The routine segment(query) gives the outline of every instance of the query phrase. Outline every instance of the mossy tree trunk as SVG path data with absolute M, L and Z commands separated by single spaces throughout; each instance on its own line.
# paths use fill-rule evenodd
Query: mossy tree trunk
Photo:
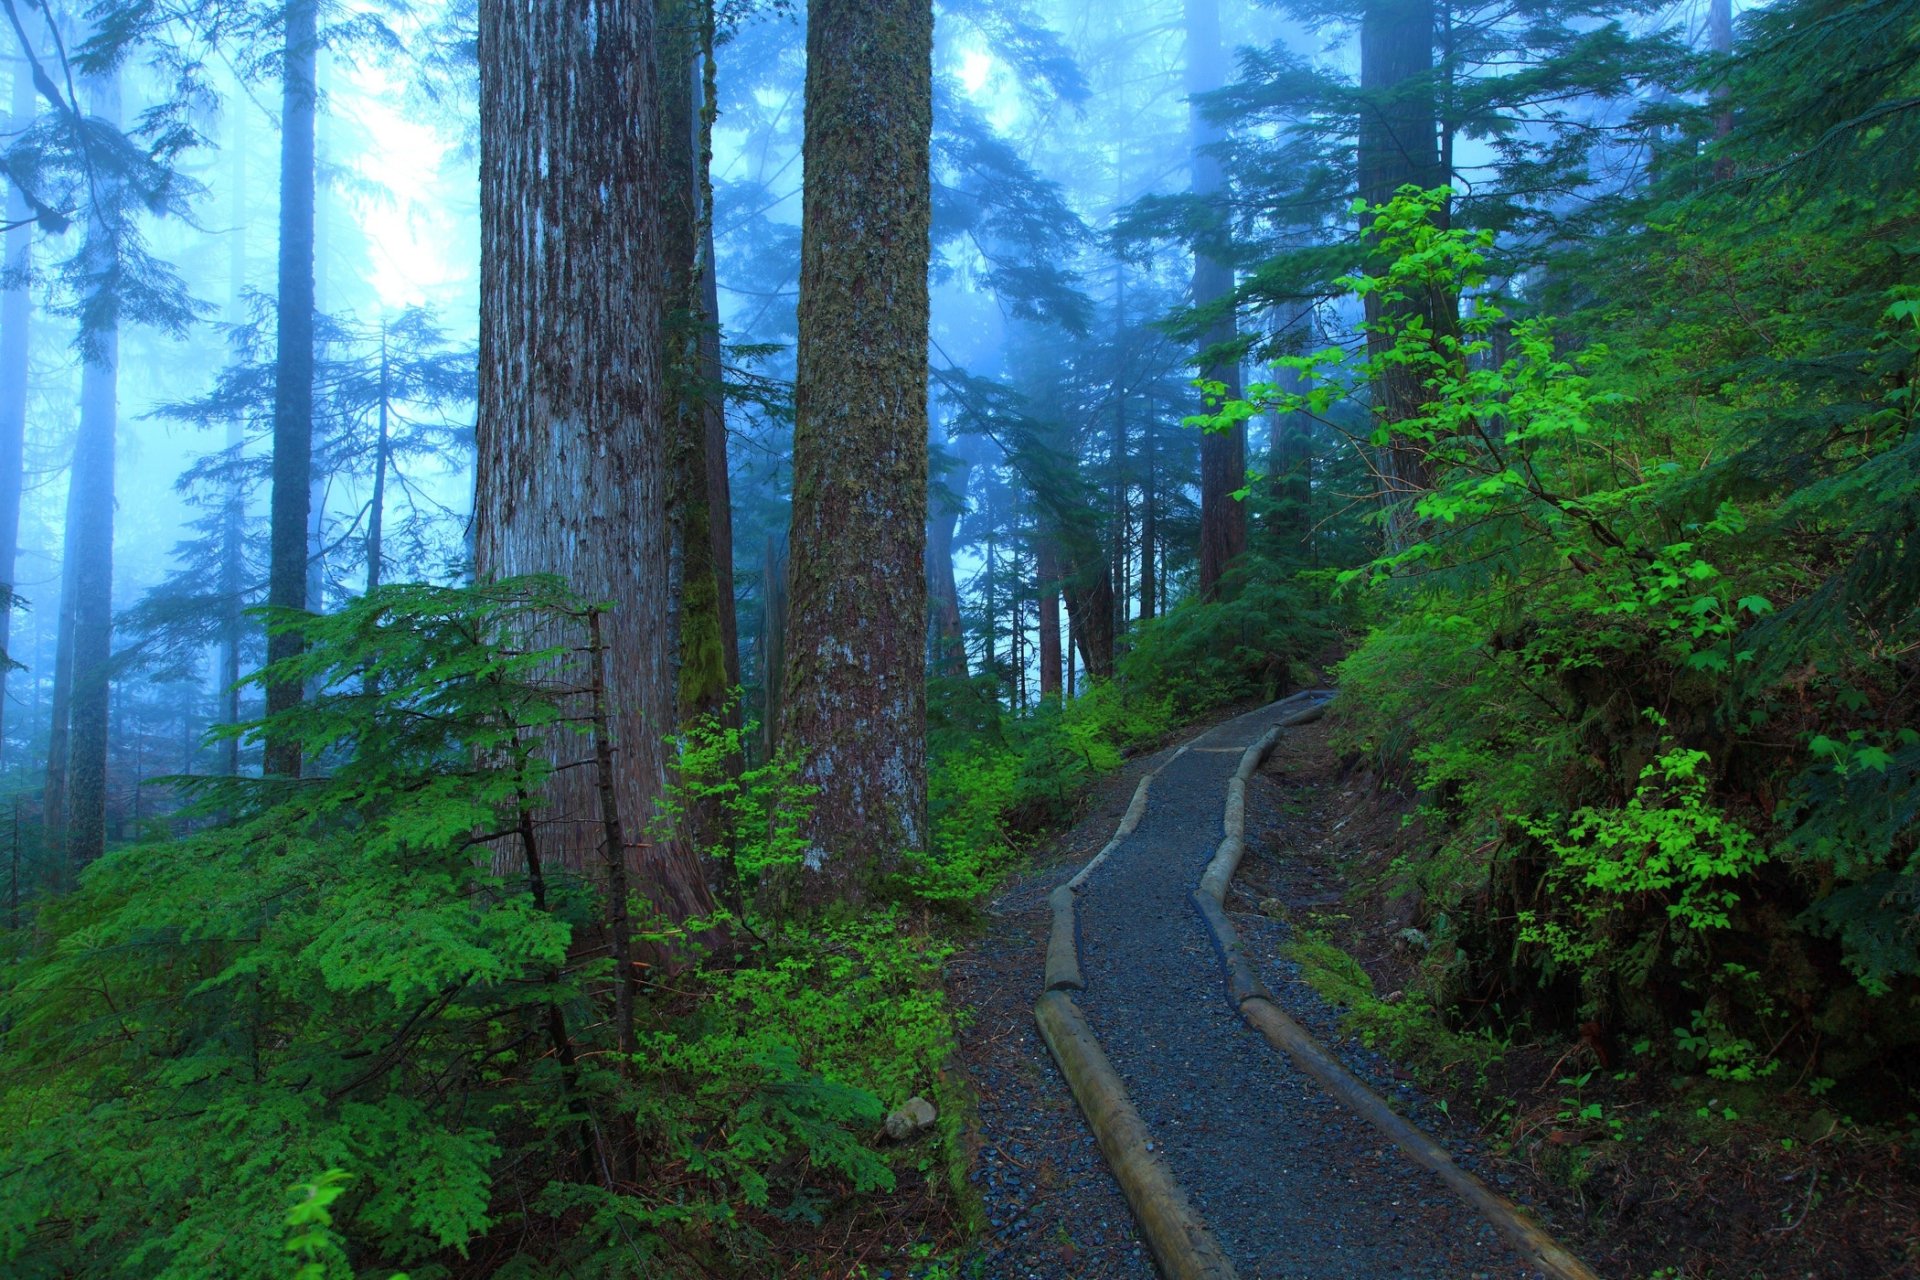
M 699 860 L 684 842 L 649 832 L 665 785 L 664 746 L 674 704 L 667 652 L 668 440 L 672 411 L 665 381 L 653 3 L 649 0 L 572 0 L 537 6 L 482 0 L 479 11 L 481 98 L 481 331 L 475 515 L 475 568 L 483 581 L 534 572 L 562 574 L 586 600 L 612 602 L 605 620 L 605 691 L 616 794 L 634 886 L 672 919 L 705 914 L 714 902 Z M 554 819 L 539 835 L 546 857 L 579 872 L 599 864 L 607 832 L 594 768 L 569 768 L 551 777 L 546 798 Z M 549 747 L 561 763 L 578 763 L 583 753 L 578 736 L 560 734 Z
M 932 9 L 930 0 L 811 0 L 808 11 L 804 162 L 805 170 L 785 684 L 780 739 L 802 760 L 802 780 L 819 788 L 810 829 L 804 898 L 854 900 L 905 851 L 927 847 L 925 716 L 928 264 L 929 260 Z
M 1198 591 L 1203 600 L 1217 599 L 1227 566 L 1246 549 L 1245 506 L 1232 495 L 1243 486 L 1246 469 L 1245 423 L 1238 423 L 1228 432 L 1203 434 L 1201 441 L 1200 476 L 1201 510 Z M 1195 239 L 1192 296 L 1196 309 L 1217 309 L 1218 315 L 1199 333 L 1201 377 L 1225 383 L 1228 398 L 1237 398 L 1241 391 L 1237 327 L 1232 305 L 1235 283 L 1226 217 L 1221 215 Z M 1216 90 L 1225 83 L 1226 62 L 1220 32 L 1218 0 L 1185 0 L 1187 45 L 1186 88 L 1190 97 Z M 1225 204 L 1226 182 L 1220 158 L 1212 151 L 1222 140 L 1222 130 L 1194 103 L 1188 108 L 1192 192 L 1199 207 L 1218 210 Z
M 672 533 L 679 556 L 677 711 L 682 719 L 712 713 L 724 706 L 730 681 L 719 579 L 712 461 L 713 417 L 721 412 L 720 389 L 708 352 L 716 317 L 707 308 L 706 278 L 710 273 L 705 167 L 708 135 L 703 93 L 712 20 L 709 0 L 661 0 L 656 31 L 660 113 L 660 223 L 666 287 L 662 296 L 669 396 Z M 724 451 L 724 424 L 719 429 L 719 447 Z M 731 528 L 722 510 L 719 527 Z

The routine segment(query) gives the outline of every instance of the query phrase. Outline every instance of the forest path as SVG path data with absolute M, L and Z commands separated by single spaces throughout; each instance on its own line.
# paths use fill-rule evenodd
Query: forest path
M 1223 798 L 1241 755 L 1280 718 L 1271 706 L 1225 720 L 1186 745 L 1139 761 L 1104 791 L 1093 812 L 1063 842 L 1065 856 L 1014 885 L 992 904 L 995 926 L 957 965 L 959 994 L 978 1010 L 960 1053 L 981 1098 L 975 1180 L 986 1202 L 990 1228 L 978 1274 L 993 1277 L 1151 1277 L 1155 1272 L 1124 1202 L 1032 1020 L 1048 913 L 1044 897 L 1109 837 L 1138 776 L 1155 771 L 1141 821 L 1093 872 L 1076 899 L 1084 990 L 1074 995 L 1138 1111 L 1154 1146 L 1243 1280 L 1333 1280 L 1337 1277 L 1521 1277 L 1535 1274 L 1485 1221 L 1364 1121 L 1338 1104 L 1243 1021 L 1225 992 L 1221 965 L 1191 896 L 1222 835 Z M 1271 987 L 1294 1001 L 1303 987 L 1283 980 L 1272 922 L 1242 919 L 1246 951 Z M 1322 1023 L 1330 1010 L 1297 1010 Z

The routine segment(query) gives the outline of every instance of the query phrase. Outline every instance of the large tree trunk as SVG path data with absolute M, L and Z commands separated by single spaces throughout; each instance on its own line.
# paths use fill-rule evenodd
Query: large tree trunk
M 867 882 L 892 867 L 902 852 L 927 848 L 924 553 L 927 494 L 926 346 L 928 337 L 932 9 L 930 0 L 811 0 L 808 11 L 804 163 L 806 173 L 801 267 L 787 662 L 780 740 L 801 756 L 803 780 L 819 788 L 808 835 L 809 898 L 858 898 Z
M 1217 599 L 1226 567 L 1246 549 L 1245 507 L 1231 495 L 1245 484 L 1246 440 L 1244 423 L 1237 423 L 1229 432 L 1204 434 L 1201 443 L 1200 476 L 1201 513 L 1198 591 L 1202 600 Z M 1196 238 L 1192 289 L 1195 308 L 1222 307 L 1226 310 L 1200 334 L 1201 377 L 1224 383 L 1229 399 L 1241 395 L 1235 320 L 1230 303 L 1236 285 L 1228 245 L 1230 229 L 1222 215 Z M 1190 97 L 1216 90 L 1224 85 L 1226 64 L 1220 36 L 1218 0 L 1184 0 L 1187 35 L 1186 88 Z M 1220 159 L 1209 150 L 1221 141 L 1221 127 L 1205 118 L 1197 103 L 1189 106 L 1191 189 L 1200 208 L 1218 209 L 1223 202 L 1226 185 Z
M 18 188 L 9 182 L 5 206 L 4 277 L 11 283 L 0 296 L 0 586 L 6 589 L 0 600 L 0 654 L 6 651 L 11 641 L 11 595 L 15 582 L 23 472 L 31 301 L 25 281 L 30 269 L 33 225 L 28 205 Z M 30 76 L 25 67 L 17 64 L 12 76 L 10 124 L 15 135 L 30 127 L 36 112 L 36 100 Z M 0 760 L 5 758 L 4 714 L 7 678 L 5 664 L 0 662 Z
M 1373 205 L 1387 202 L 1403 184 L 1429 189 L 1444 182 L 1433 80 L 1433 47 L 1436 0 L 1364 0 L 1361 29 L 1361 89 L 1365 102 L 1358 140 L 1357 173 L 1359 196 Z M 1402 545 L 1408 536 L 1407 507 L 1431 482 L 1424 447 L 1393 436 L 1379 463 L 1381 485 L 1388 508 L 1388 537 L 1391 544 Z M 1417 369 L 1394 365 L 1375 387 L 1375 411 L 1388 428 L 1419 413 L 1422 391 Z M 1435 326 L 1449 322 L 1452 302 L 1413 298 L 1390 306 L 1374 293 L 1365 299 L 1365 317 L 1371 325 L 1392 318 L 1422 317 Z M 1373 332 L 1368 337 L 1369 354 L 1377 358 L 1392 345 L 1390 339 Z
M 289 0 L 285 14 L 276 336 L 277 340 L 270 524 L 269 604 L 289 611 L 309 608 L 309 522 L 312 469 L 314 367 L 314 227 L 316 0 Z M 299 743 L 289 739 L 269 737 L 265 749 L 265 772 L 297 777 L 301 766 Z M 299 681 L 275 681 L 266 687 L 266 712 L 270 717 L 298 706 L 304 693 Z M 271 634 L 266 645 L 269 664 L 298 656 L 304 645 L 297 632 Z
M 109 320 L 102 328 L 82 335 L 83 366 L 80 417 L 69 481 L 69 542 L 63 554 L 73 562 L 72 696 L 68 778 L 69 803 L 68 860 L 77 871 L 101 856 L 106 839 L 107 769 L 110 706 L 115 445 L 117 418 L 118 321 Z M 125 234 L 117 199 L 108 191 L 97 191 L 83 251 L 90 277 L 110 281 L 118 258 L 118 236 Z M 120 80 L 115 72 L 88 82 L 92 118 L 117 129 L 120 117 Z M 99 310 L 112 314 L 111 304 Z
M 654 110 L 654 8 L 650 0 L 569 0 L 544 6 L 485 0 L 480 4 L 482 312 L 474 535 L 477 574 L 485 581 L 534 572 L 564 574 L 581 597 L 614 603 L 606 622 L 606 693 L 617 766 L 615 801 L 631 840 L 625 852 L 642 892 L 674 920 L 709 911 L 714 901 L 696 855 L 681 840 L 645 838 L 665 786 L 663 736 L 671 722 L 666 613 L 668 399 L 663 379 L 661 248 L 658 231 L 659 146 Z M 605 830 L 594 769 L 575 768 L 550 779 L 551 829 L 542 835 L 543 854 L 579 871 L 596 865 Z M 566 734 L 552 740 L 555 753 L 578 758 L 578 739 Z

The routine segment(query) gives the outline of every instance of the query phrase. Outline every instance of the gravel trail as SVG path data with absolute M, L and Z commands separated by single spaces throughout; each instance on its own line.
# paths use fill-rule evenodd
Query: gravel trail
M 1221 835 L 1222 806 L 1239 754 L 1274 722 L 1274 712 L 1264 708 L 1218 725 L 1165 767 L 1152 784 L 1143 823 L 1091 877 L 1079 898 L 1080 960 L 1088 985 L 1079 1002 L 1172 1170 L 1246 1280 L 1332 1280 L 1356 1277 L 1515 1278 L 1533 1275 L 1490 1226 L 1366 1124 L 1338 1106 L 1243 1022 L 1226 998 L 1221 969 L 1190 896 Z M 983 1275 L 1087 1276 L 1120 1273 L 1067 1267 L 1057 1270 L 986 1270 Z M 1270 985 L 1292 1006 L 1300 987 L 1269 971 Z M 1041 985 L 1037 962 L 1025 991 L 1028 1008 Z M 1064 1094 L 1064 1084 L 1048 1062 L 1051 1088 Z M 1249 937 L 1256 959 L 1273 951 Z M 1324 1010 L 1294 1010 L 1320 1023 Z M 1118 1199 L 1109 1176 L 1103 1192 Z

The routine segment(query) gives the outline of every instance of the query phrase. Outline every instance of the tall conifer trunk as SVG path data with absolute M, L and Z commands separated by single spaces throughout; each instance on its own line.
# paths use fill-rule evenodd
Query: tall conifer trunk
M 1231 495 L 1243 485 L 1246 469 L 1245 424 L 1236 424 L 1229 432 L 1203 434 L 1201 441 L 1200 478 L 1201 515 L 1198 590 L 1203 601 L 1217 598 L 1225 569 L 1246 547 L 1246 520 L 1244 506 Z M 1222 215 L 1196 239 L 1192 284 L 1193 304 L 1198 308 L 1221 306 L 1227 309 L 1200 334 L 1201 377 L 1225 383 L 1228 398 L 1237 398 L 1241 392 L 1238 356 L 1230 353 L 1238 332 L 1230 304 L 1236 283 L 1228 248 L 1229 227 Z M 1225 83 L 1225 57 L 1220 34 L 1218 0 L 1184 0 L 1187 37 L 1186 88 L 1190 97 L 1216 90 Z M 1200 208 L 1218 209 L 1224 198 L 1226 183 L 1220 159 L 1210 151 L 1221 139 L 1221 131 L 1194 103 L 1189 106 L 1191 189 Z
M 967 674 L 967 661 L 958 587 L 952 552 L 958 522 L 965 506 L 965 497 L 974 462 L 974 440 L 963 436 L 958 442 L 950 433 L 947 442 L 950 452 L 944 487 L 951 496 L 934 503 L 929 521 L 926 560 L 929 598 L 932 606 L 932 652 L 936 675 L 963 677 Z
M 1433 76 L 1433 49 L 1436 0 L 1364 0 L 1361 29 L 1361 89 L 1365 102 L 1358 140 L 1357 181 L 1359 197 L 1373 204 L 1386 203 L 1403 184 L 1429 189 L 1444 183 Z M 1406 504 L 1430 483 L 1424 449 L 1393 436 L 1378 465 L 1384 500 L 1389 504 L 1388 539 L 1396 546 L 1407 538 Z M 1418 414 L 1422 391 L 1418 372 L 1409 366 L 1396 366 L 1374 386 L 1375 413 L 1389 427 Z M 1390 305 L 1403 317 L 1419 316 L 1436 325 L 1450 321 L 1451 300 L 1411 299 Z M 1377 293 L 1366 296 L 1365 316 L 1375 324 L 1391 315 Z M 1380 356 L 1392 343 L 1378 333 L 1368 335 L 1369 355 Z
M 723 705 L 729 685 L 712 505 L 713 477 L 708 455 L 719 387 L 709 381 L 706 334 L 715 321 L 706 310 L 705 207 L 704 53 L 711 14 L 706 0 L 661 0 L 656 31 L 659 78 L 660 164 L 660 223 L 666 286 L 663 292 L 662 330 L 667 346 L 667 383 L 669 387 L 672 532 L 679 555 L 677 710 L 682 719 L 712 713 Z
M 31 266 L 32 225 L 28 204 L 14 184 L 8 184 L 5 207 L 4 278 L 14 283 L 0 294 L 0 584 L 7 593 L 0 597 L 0 651 L 7 651 L 11 638 L 11 592 L 15 583 L 23 473 L 31 302 L 25 281 Z M 37 108 L 29 71 L 17 64 L 12 76 L 10 114 L 11 128 L 16 134 L 30 126 Z M 0 664 L 0 759 L 4 759 L 7 670 Z
M 932 16 L 931 0 L 811 0 L 808 11 L 804 162 L 806 171 L 800 291 L 787 669 L 780 739 L 803 759 L 802 779 L 820 788 L 809 831 L 810 898 L 858 898 L 869 878 L 888 869 L 903 851 L 927 847 L 924 542 L 927 505 L 927 375 Z
M 229 417 L 226 430 L 227 461 L 233 471 L 222 515 L 220 575 L 221 615 L 218 679 L 221 723 L 231 725 L 239 723 L 241 664 L 244 627 L 246 487 L 238 470 L 245 443 L 245 423 L 239 414 Z M 229 324 L 242 323 L 247 272 L 247 173 L 245 107 L 237 104 L 232 112 L 232 129 L 229 145 L 232 153 L 227 318 Z M 240 773 L 240 738 L 230 735 L 223 744 L 223 771 L 230 777 Z
M 387 328 L 382 322 L 374 474 L 369 506 L 369 520 L 366 547 L 367 572 L 366 591 L 370 594 L 380 586 L 382 578 L 385 490 L 386 474 L 390 464 L 390 410 L 391 382 Z
M 1709 22 L 1711 47 L 1714 53 L 1723 57 L 1731 54 L 1733 46 L 1732 0 L 1710 0 Z M 1723 83 L 1714 86 L 1711 97 L 1714 105 L 1714 133 L 1716 141 L 1723 140 L 1731 134 L 1733 127 L 1732 101 L 1729 88 Z M 1713 169 L 1716 180 L 1725 181 L 1733 176 L 1731 160 L 1716 154 Z
M 314 198 L 317 23 L 316 0 L 290 0 L 285 10 L 280 172 L 279 246 L 277 276 L 276 365 L 271 496 L 268 603 L 295 611 L 309 607 L 309 522 L 312 469 L 314 365 Z M 266 742 L 266 773 L 297 777 L 301 766 L 299 744 L 283 738 Z M 279 681 L 266 686 L 266 711 L 270 717 L 299 705 L 303 692 L 298 681 Z M 268 638 L 267 657 L 270 663 L 298 656 L 304 646 L 297 633 L 282 632 Z
M 1155 407 L 1150 399 L 1141 437 L 1144 462 L 1142 506 L 1140 526 L 1140 566 L 1139 579 L 1140 617 L 1143 621 L 1156 617 L 1158 595 L 1161 588 L 1158 561 L 1158 520 L 1159 494 L 1157 425 L 1155 419 Z
M 1061 572 L 1058 551 L 1049 538 L 1042 534 L 1035 541 L 1036 586 L 1039 609 L 1038 634 L 1040 693 L 1042 698 L 1059 696 L 1062 688 L 1062 651 L 1059 583 Z
M 77 870 L 100 857 L 106 838 L 107 768 L 110 704 L 115 445 L 117 421 L 118 325 L 112 318 L 103 327 L 82 336 L 83 365 L 80 416 L 69 483 L 69 543 L 63 553 L 73 563 L 72 670 L 68 779 L 68 861 Z M 114 192 L 97 190 L 82 252 L 92 289 L 109 289 L 117 265 L 120 209 Z M 87 82 L 91 116 L 106 126 L 119 127 L 120 87 L 117 71 Z M 111 302 L 100 310 L 111 316 Z
M 684 841 L 646 837 L 665 785 L 664 736 L 673 714 L 666 621 L 669 396 L 665 385 L 654 30 L 652 0 L 565 0 L 539 5 L 482 0 L 479 11 L 481 106 L 481 313 L 475 528 L 476 570 L 483 581 L 530 573 L 561 573 L 586 600 L 613 602 L 604 620 L 606 701 L 626 867 L 655 908 L 676 920 L 708 912 L 714 902 L 698 859 Z M 553 775 L 547 797 L 557 818 L 541 836 L 543 851 L 577 871 L 599 865 L 606 829 L 594 769 L 572 768 Z M 579 739 L 562 734 L 550 746 L 562 764 L 580 759 Z

